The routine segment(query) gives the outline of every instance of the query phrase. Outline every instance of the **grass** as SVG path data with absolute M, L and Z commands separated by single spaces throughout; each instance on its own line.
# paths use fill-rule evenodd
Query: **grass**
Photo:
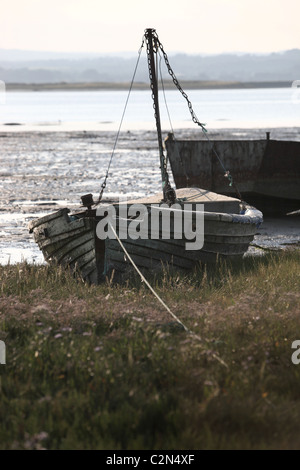
M 201 338 L 186 333 L 163 308 L 145 286 L 134 279 L 123 285 L 113 285 L 108 282 L 100 286 L 88 286 L 59 267 L 33 266 L 25 264 L 0 267 L 0 340 L 5 341 L 7 364 L 0 366 L 0 449 L 123 449 L 127 450 L 214 449 L 300 449 L 300 367 L 291 363 L 292 342 L 300 337 L 299 299 L 300 293 L 299 250 L 256 258 L 249 258 L 231 265 L 220 262 L 214 267 L 200 268 L 189 275 L 172 275 L 165 271 L 160 278 L 152 278 L 151 282 L 157 292 L 184 324 Z

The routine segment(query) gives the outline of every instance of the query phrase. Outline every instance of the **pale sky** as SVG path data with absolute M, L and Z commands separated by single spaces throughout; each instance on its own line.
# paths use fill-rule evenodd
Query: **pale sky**
M 138 51 L 141 44 L 144 30 L 149 27 L 155 28 L 166 52 L 204 53 L 208 54 L 224 52 L 256 52 L 260 53 L 280 51 L 300 47 L 300 0 L 153 0 L 149 1 L 143 0 L 0 0 L 0 48 L 9 49 L 39 50 L 63 52 L 96 52 L 101 54 L 124 51 Z

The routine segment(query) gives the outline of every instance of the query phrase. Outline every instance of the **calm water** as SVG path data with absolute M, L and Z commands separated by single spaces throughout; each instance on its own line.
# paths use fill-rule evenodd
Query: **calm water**
M 52 91 L 48 92 L 6 92 L 6 103 L 0 105 L 0 123 L 42 124 L 91 122 L 104 124 L 109 123 L 115 123 L 117 128 L 120 122 L 128 93 L 127 91 Z M 264 124 L 278 126 L 300 126 L 300 90 L 291 88 L 271 88 L 267 89 L 208 90 L 186 90 L 198 119 L 212 127 L 216 124 L 220 126 L 242 125 L 258 126 Z M 150 91 L 132 91 L 123 122 L 136 124 L 137 129 L 142 123 L 150 126 L 154 125 L 153 109 Z M 184 123 L 192 123 L 186 102 L 177 90 L 166 90 L 166 97 L 173 127 Z M 168 125 L 168 116 L 163 97 L 161 97 L 160 107 L 162 123 Z

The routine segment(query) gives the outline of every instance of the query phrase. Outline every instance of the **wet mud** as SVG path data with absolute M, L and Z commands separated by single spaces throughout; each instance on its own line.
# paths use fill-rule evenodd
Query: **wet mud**
M 82 195 L 90 193 L 97 199 L 106 173 L 109 161 L 115 148 L 104 195 L 104 201 L 116 200 L 119 196 L 132 198 L 155 194 L 161 189 L 158 148 L 155 131 L 122 131 L 116 144 L 116 132 L 108 131 L 38 132 L 0 132 L 0 264 L 24 261 L 42 263 L 43 257 L 28 231 L 28 221 L 63 207 L 68 207 L 72 210 L 80 207 Z M 299 245 L 300 241 L 300 215 L 266 218 L 249 250 L 249 255 L 262 253 L 266 250 L 276 250 Z M 248 139 L 266 138 L 264 131 L 256 129 L 221 129 L 210 132 L 210 139 L 234 138 Z M 272 130 L 272 138 L 292 140 L 300 140 L 299 128 L 281 128 Z M 176 130 L 176 138 L 202 138 L 199 130 Z M 167 131 L 162 136 L 167 137 Z

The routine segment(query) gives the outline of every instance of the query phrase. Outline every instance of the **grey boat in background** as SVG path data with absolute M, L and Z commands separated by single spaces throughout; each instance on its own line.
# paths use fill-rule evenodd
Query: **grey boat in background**
M 173 175 L 176 188 L 189 187 L 201 187 L 224 195 L 237 197 L 233 186 L 229 186 L 228 181 L 224 176 L 224 171 L 216 155 L 217 154 L 224 165 L 230 172 L 244 200 L 253 205 L 265 214 L 282 215 L 300 208 L 300 142 L 294 141 L 281 141 L 269 139 L 271 134 L 267 133 L 266 139 L 258 140 L 214 140 L 212 144 L 209 140 L 176 140 L 171 133 L 165 141 L 165 146 Z

